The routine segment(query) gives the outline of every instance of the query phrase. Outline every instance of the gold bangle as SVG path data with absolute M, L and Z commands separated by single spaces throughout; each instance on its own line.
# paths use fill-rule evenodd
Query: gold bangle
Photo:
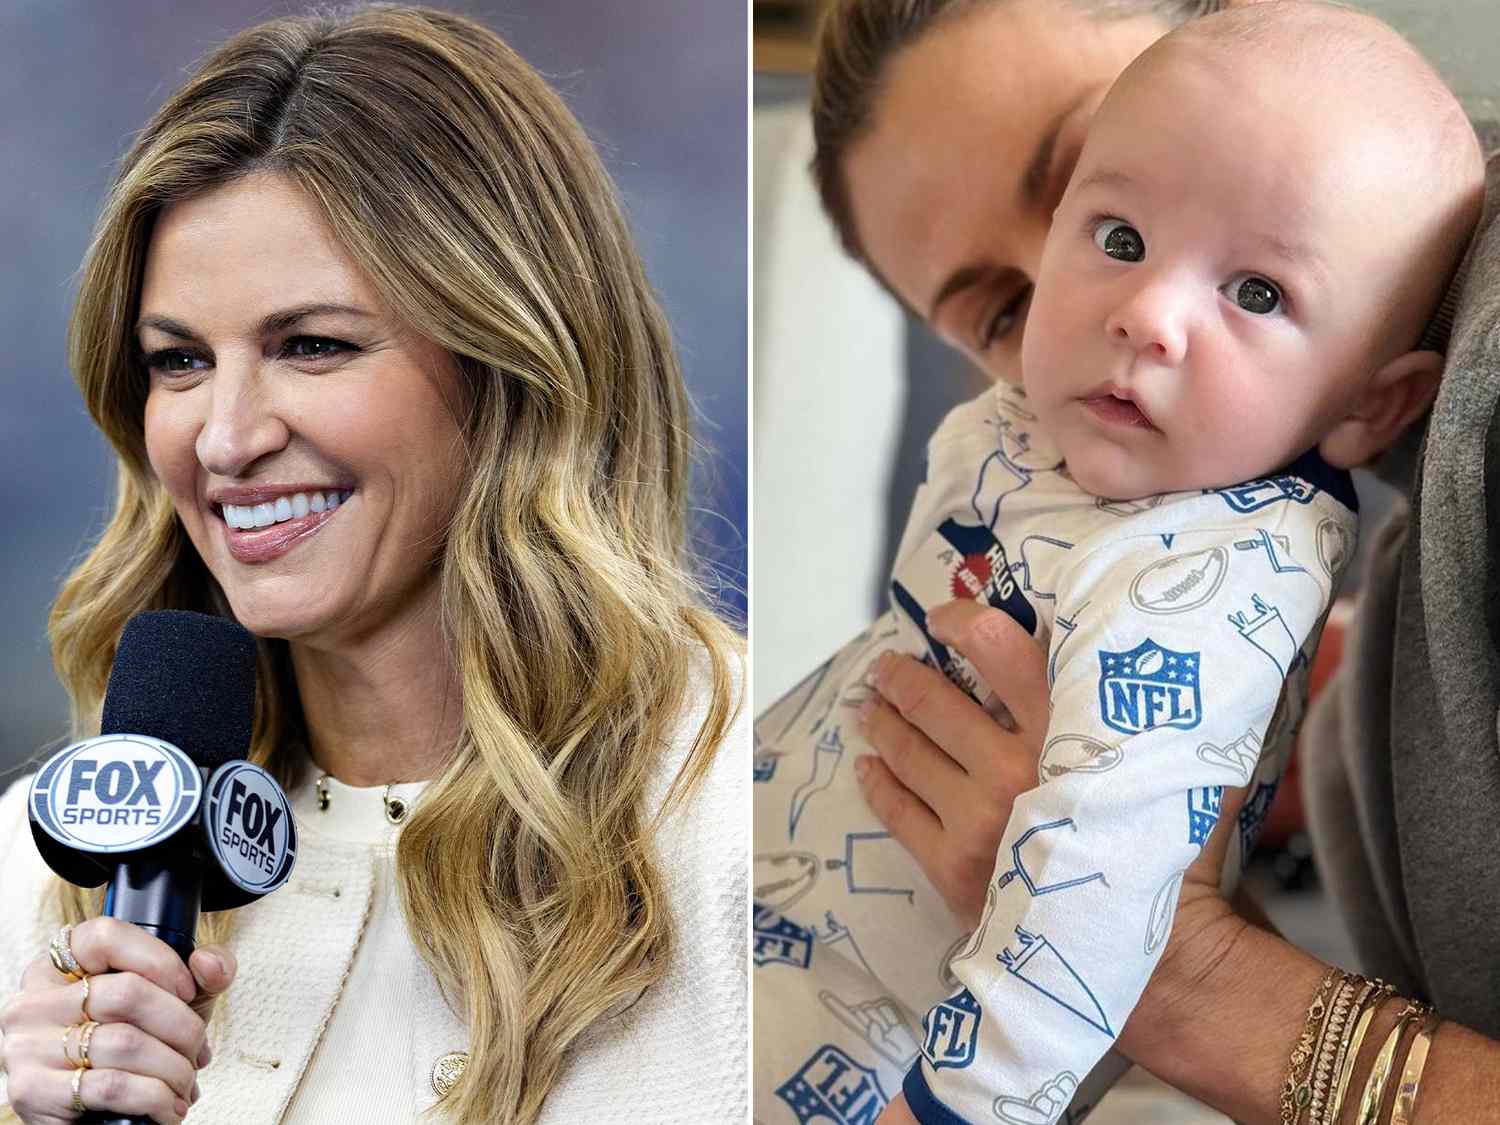
M 1375 1125 L 1398 1044 L 1409 1024 L 1431 1010 L 1416 1001 L 1408 1001 L 1379 1051 L 1362 1093 L 1357 1119 L 1358 1125 Z
M 1394 994 L 1394 988 L 1377 979 L 1372 986 L 1372 990 L 1362 997 L 1362 1005 L 1352 1033 L 1341 1046 L 1339 1058 L 1335 1067 L 1337 1078 L 1334 1094 L 1324 1119 L 1328 1125 L 1337 1125 L 1363 1042 L 1378 1010 L 1387 999 Z
M 1434 1013 L 1429 1015 L 1415 1036 L 1405 1061 L 1397 1091 L 1389 1125 L 1412 1125 L 1414 1117 L 1420 1081 L 1424 1070 L 1432 1038 L 1442 1020 Z
M 1327 1015 L 1332 992 L 1345 975 L 1335 967 L 1330 967 L 1324 975 L 1308 1007 L 1303 1030 L 1291 1052 L 1287 1075 L 1280 1094 L 1279 1103 L 1281 1125 L 1294 1125 L 1311 1100 L 1311 1089 L 1308 1080 L 1314 1048 L 1318 1040 L 1320 1030 Z

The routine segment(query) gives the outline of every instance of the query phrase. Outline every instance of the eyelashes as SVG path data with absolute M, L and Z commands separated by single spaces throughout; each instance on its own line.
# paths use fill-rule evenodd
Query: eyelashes
M 1252 270 L 1233 273 L 1227 282 L 1219 287 L 1219 291 L 1232 303 L 1250 315 L 1261 317 L 1287 311 L 1288 301 L 1282 285 L 1263 274 Z M 1105 256 L 1123 263 L 1142 262 L 1147 256 L 1147 246 L 1143 235 L 1127 221 L 1113 215 L 1098 213 L 1088 216 L 1082 232 Z
M 188 374 L 213 367 L 211 357 L 196 348 L 173 347 L 139 353 L 139 363 L 147 372 L 167 378 Z M 340 356 L 359 353 L 362 349 L 347 341 L 331 337 L 301 335 L 288 338 L 278 352 L 278 358 L 316 364 Z M 190 366 L 176 366 L 185 363 Z
M 1012 297 L 982 321 L 976 334 L 975 347 L 982 352 L 987 350 L 998 342 L 1011 334 L 1020 320 L 1023 309 L 1033 290 L 1033 285 L 1027 284 L 1019 288 Z

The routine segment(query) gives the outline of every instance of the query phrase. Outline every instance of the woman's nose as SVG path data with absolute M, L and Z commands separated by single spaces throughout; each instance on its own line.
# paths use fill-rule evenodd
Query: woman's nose
M 1181 363 L 1185 356 L 1187 345 L 1187 311 L 1183 294 L 1165 278 L 1143 283 L 1118 305 L 1105 322 L 1106 335 L 1157 363 L 1173 366 Z
M 224 361 L 222 357 L 211 378 L 207 400 L 207 413 L 197 436 L 195 447 L 199 463 L 215 477 L 241 477 L 262 458 L 283 448 L 289 439 L 289 430 L 275 404 L 269 389 L 251 362 Z

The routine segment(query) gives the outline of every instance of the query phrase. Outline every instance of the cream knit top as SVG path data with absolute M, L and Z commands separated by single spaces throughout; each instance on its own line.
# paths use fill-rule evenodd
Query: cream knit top
M 384 818 L 383 787 L 355 788 L 328 779 L 329 808 L 319 810 L 313 771 L 291 796 L 299 834 L 298 862 L 286 886 L 238 912 L 231 942 L 240 970 L 210 1028 L 215 1060 L 200 1074 L 201 1098 L 187 1118 L 202 1125 L 262 1125 L 356 1120 L 373 1125 L 410 1122 L 440 1099 L 433 1086 L 434 1066 L 444 1055 L 468 1051 L 467 1029 L 447 1006 L 407 934 L 394 883 L 392 852 L 399 829 Z M 747 1117 L 747 871 L 750 735 L 746 707 L 692 799 L 662 823 L 656 843 L 678 941 L 664 978 L 621 1014 L 596 1024 L 581 1040 L 543 1108 L 541 1123 L 743 1123 Z M 16 986 L 25 965 L 45 949 L 56 923 L 40 918 L 38 900 L 50 874 L 32 844 L 25 809 L 30 777 L 22 777 L 0 799 L 0 1004 Z M 700 700 L 686 717 L 653 779 L 646 806 L 654 813 L 704 719 Z M 392 786 L 392 795 L 418 802 L 425 783 Z

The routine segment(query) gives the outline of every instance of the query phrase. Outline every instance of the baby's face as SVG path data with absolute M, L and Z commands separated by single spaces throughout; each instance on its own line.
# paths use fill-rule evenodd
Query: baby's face
M 1344 415 L 1370 372 L 1405 262 L 1400 239 L 1387 239 L 1390 206 L 1383 203 L 1379 176 L 1392 157 L 1383 138 L 1340 144 L 1338 137 L 1360 134 L 1348 110 L 1320 106 L 1281 84 L 1236 80 L 1207 64 L 1180 56 L 1111 92 L 1093 126 L 1073 178 L 1053 218 L 1023 345 L 1022 366 L 1027 397 L 1059 443 L 1074 478 L 1091 493 L 1119 498 L 1230 484 L 1274 471 L 1314 445 Z

